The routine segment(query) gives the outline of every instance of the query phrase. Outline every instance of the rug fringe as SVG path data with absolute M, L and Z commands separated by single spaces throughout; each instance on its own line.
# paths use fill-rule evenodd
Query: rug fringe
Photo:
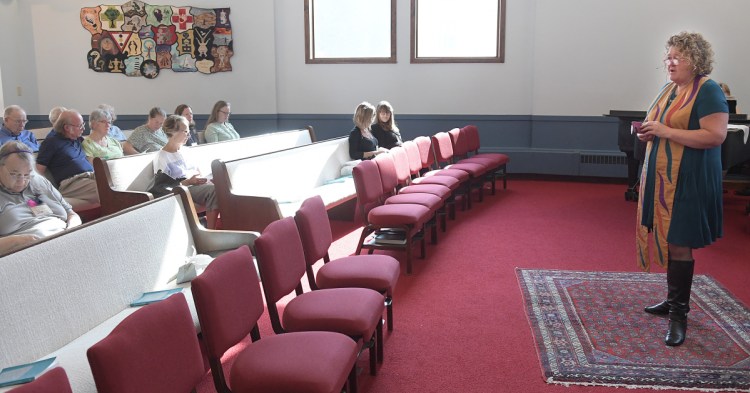
M 618 384 L 605 383 L 587 382 L 577 382 L 557 381 L 552 378 L 554 377 L 549 377 L 545 380 L 547 383 L 561 385 L 569 388 L 571 385 L 586 386 L 602 386 L 619 388 L 636 389 L 670 390 L 685 390 L 705 392 L 715 393 L 724 392 L 750 392 L 750 389 L 735 389 L 731 388 L 727 389 L 700 388 L 690 387 L 685 387 L 650 385 L 640 385 Z

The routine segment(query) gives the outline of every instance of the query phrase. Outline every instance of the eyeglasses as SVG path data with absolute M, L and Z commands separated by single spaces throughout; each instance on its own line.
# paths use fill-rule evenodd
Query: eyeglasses
M 29 181 L 33 176 L 33 172 L 28 174 L 23 174 L 9 171 L 4 165 L 3 167 L 9 176 L 15 181 L 23 180 L 24 181 Z
M 231 113 L 230 111 L 226 111 L 220 110 L 218 111 L 226 115 L 230 115 Z
M 28 123 L 28 120 L 26 119 L 10 119 L 9 121 L 12 123 L 24 125 Z
M 689 62 L 687 58 L 681 57 L 667 57 L 663 59 L 663 64 L 664 62 L 665 66 L 673 65 L 677 66 L 678 65 L 682 62 L 686 62 L 685 63 Z
M 85 128 L 85 124 L 83 123 L 79 125 L 76 125 L 68 123 L 67 125 L 72 126 L 79 129 L 83 129 Z

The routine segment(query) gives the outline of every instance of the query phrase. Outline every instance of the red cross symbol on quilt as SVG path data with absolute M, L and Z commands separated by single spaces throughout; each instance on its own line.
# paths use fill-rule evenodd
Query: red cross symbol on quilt
M 178 29 L 183 30 L 187 29 L 189 24 L 193 24 L 193 16 L 189 14 L 187 8 L 179 8 L 177 14 L 172 16 L 172 23 L 177 25 Z

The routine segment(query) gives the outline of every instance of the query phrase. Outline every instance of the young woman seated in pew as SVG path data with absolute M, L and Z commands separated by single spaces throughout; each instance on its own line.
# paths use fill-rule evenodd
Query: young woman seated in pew
M 33 153 L 24 143 L 16 141 L 8 141 L 0 149 L 0 254 L 5 254 L 42 238 L 81 224 L 81 219 L 53 185 L 45 177 L 34 173 L 35 161 Z
M 195 203 L 205 207 L 207 225 L 209 229 L 215 229 L 217 219 L 219 214 L 218 203 L 215 193 L 214 185 L 205 177 L 201 175 L 195 163 L 191 161 L 189 149 L 181 149 L 189 139 L 189 123 L 185 117 L 177 115 L 169 115 L 163 125 L 163 130 L 167 136 L 167 143 L 154 157 L 153 165 L 155 175 L 159 170 L 176 179 L 182 179 L 181 184 L 188 187 L 192 198 Z

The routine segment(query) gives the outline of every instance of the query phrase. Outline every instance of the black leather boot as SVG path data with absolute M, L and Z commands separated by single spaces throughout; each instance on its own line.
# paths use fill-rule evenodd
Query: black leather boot
M 669 313 L 669 328 L 665 340 L 665 344 L 669 346 L 678 346 L 682 344 L 686 338 L 687 322 L 687 315 L 690 309 L 689 304 L 694 268 L 694 261 L 686 261 L 670 260 L 668 267 L 668 282 L 669 292 L 667 302 L 670 308 Z
M 670 308 L 668 301 L 667 302 L 666 300 L 662 302 L 654 305 L 645 307 L 644 310 L 645 312 L 656 315 L 665 316 L 669 314 Z

